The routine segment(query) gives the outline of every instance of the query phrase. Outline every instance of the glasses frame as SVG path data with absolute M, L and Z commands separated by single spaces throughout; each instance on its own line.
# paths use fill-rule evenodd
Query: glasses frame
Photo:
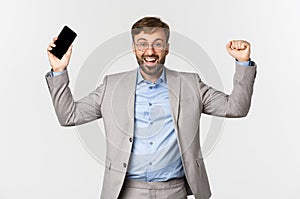
M 151 46 L 152 50 L 158 53 L 159 53 L 166 49 L 167 44 L 164 44 L 164 42 L 159 41 L 155 41 L 150 45 L 148 42 L 143 41 L 143 42 L 134 43 L 136 48 L 141 52 L 146 52 L 149 48 Z M 157 42 L 161 43 L 160 42 L 163 44 L 162 48 L 163 49 L 158 49 L 154 47 L 154 44 L 158 43 Z M 143 49 L 142 50 L 140 46 L 139 48 L 139 43 L 140 45 L 141 43 L 146 44 L 148 45 Z

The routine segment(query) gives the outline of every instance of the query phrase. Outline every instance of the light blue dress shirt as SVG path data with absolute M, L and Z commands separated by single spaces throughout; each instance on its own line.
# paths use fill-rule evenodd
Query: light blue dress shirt
M 156 181 L 166 181 L 171 179 L 183 177 L 184 173 L 180 155 L 179 147 L 177 142 L 177 138 L 174 127 L 169 101 L 168 88 L 164 69 L 162 74 L 155 83 L 143 79 L 138 69 L 135 99 L 135 112 L 134 135 L 132 150 L 127 172 L 126 177 L 130 179 L 135 179 L 149 182 Z

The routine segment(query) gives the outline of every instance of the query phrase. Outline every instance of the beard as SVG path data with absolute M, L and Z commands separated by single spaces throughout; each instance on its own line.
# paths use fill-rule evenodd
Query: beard
M 165 62 L 165 57 L 167 56 L 163 56 L 162 59 L 158 59 L 160 58 L 156 55 L 151 55 L 153 56 L 143 56 L 140 58 L 136 56 L 136 58 L 141 70 L 146 74 L 150 76 L 155 76 L 159 74 L 162 70 Z M 151 66 L 146 64 L 145 59 L 146 58 L 154 58 L 156 60 L 156 64 Z

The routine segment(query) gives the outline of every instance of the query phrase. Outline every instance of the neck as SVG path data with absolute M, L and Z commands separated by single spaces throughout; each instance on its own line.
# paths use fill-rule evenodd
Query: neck
M 146 73 L 142 70 L 140 70 L 140 72 L 142 76 L 144 79 L 153 83 L 157 82 L 156 81 L 161 75 L 163 71 L 163 68 L 162 68 L 155 74 L 148 74 Z

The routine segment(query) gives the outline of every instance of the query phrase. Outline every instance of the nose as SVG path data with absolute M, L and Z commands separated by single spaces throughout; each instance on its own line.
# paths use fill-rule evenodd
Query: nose
M 153 55 L 154 53 L 154 51 L 151 45 L 148 45 L 150 46 L 146 49 L 145 54 L 148 55 Z

